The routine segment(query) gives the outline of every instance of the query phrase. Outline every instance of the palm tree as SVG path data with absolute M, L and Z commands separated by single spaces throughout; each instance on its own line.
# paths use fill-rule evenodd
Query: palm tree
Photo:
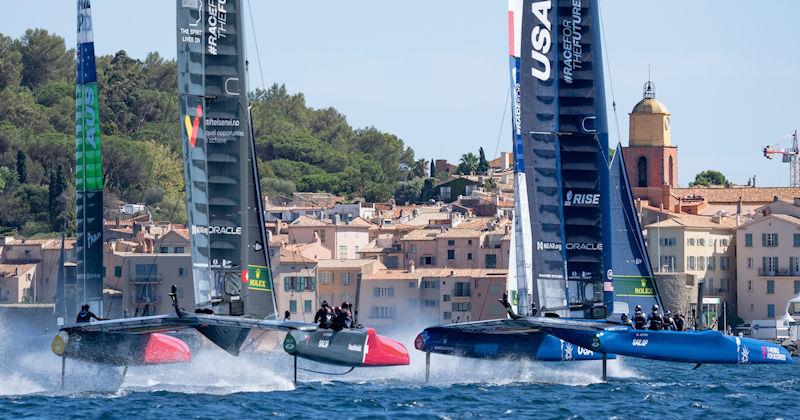
M 469 153 L 463 154 L 458 168 L 459 173 L 463 175 L 472 175 L 476 173 L 479 165 L 479 159 L 474 153 L 470 152 Z

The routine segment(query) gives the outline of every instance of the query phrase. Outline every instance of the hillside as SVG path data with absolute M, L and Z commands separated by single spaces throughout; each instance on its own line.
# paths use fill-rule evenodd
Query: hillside
M 75 54 L 73 49 L 67 49 L 63 38 L 40 29 L 30 29 L 20 39 L 14 39 L 0 34 L 0 233 L 14 231 L 27 236 L 74 229 L 74 90 Z M 290 94 L 284 85 L 274 85 L 268 89 L 251 92 L 261 182 L 265 194 L 288 194 L 294 191 L 325 191 L 349 197 L 363 197 L 370 201 L 387 201 L 401 185 L 419 185 L 427 167 L 425 160 L 415 161 L 413 152 L 400 138 L 373 127 L 353 129 L 342 114 L 333 108 L 313 109 L 306 105 L 303 93 Z M 119 50 L 116 54 L 97 57 L 97 67 L 107 212 L 119 201 L 149 204 L 156 219 L 185 222 L 186 218 L 178 112 L 176 64 L 154 52 L 140 61 Z

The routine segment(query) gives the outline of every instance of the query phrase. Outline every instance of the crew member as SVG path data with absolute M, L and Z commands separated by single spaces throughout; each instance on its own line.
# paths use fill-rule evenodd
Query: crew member
M 99 318 L 92 312 L 88 309 L 90 308 L 88 304 L 83 304 L 80 311 L 77 316 L 76 323 L 88 323 L 93 318 L 98 321 L 106 320 L 103 318 Z
M 663 329 L 675 331 L 677 328 L 673 317 L 670 310 L 665 310 L 663 319 L 662 323 Z
M 334 317 L 334 312 L 332 308 L 328 304 L 327 300 L 323 300 L 320 309 L 315 313 L 314 323 L 319 323 L 319 328 L 326 329 L 330 328 Z
M 684 331 L 685 329 L 685 319 L 681 312 L 678 312 L 676 315 L 674 320 L 676 328 L 676 331 Z
M 663 318 L 661 314 L 659 313 L 659 309 L 658 305 L 653 305 L 651 313 L 647 318 L 649 325 L 649 329 L 657 331 L 662 329 Z
M 644 314 L 640 305 L 635 306 L 634 321 L 634 328 L 638 330 L 644 330 L 647 320 Z
M 350 306 L 347 302 L 343 302 L 339 307 L 335 308 L 335 314 L 332 328 L 336 331 L 341 331 L 342 329 L 349 328 L 351 324 L 352 320 L 349 308 Z
M 633 323 L 630 319 L 627 313 L 622 313 L 621 316 L 621 321 L 622 325 L 628 326 L 632 328 L 633 328 Z

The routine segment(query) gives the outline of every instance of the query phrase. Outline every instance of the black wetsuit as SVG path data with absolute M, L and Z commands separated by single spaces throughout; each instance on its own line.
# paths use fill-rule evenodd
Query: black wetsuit
M 79 323 L 88 323 L 93 318 L 97 321 L 102 320 L 95 315 L 95 314 L 90 311 L 86 310 L 81 310 L 77 316 L 76 322 Z
M 677 331 L 684 331 L 685 329 L 685 321 L 683 317 L 681 316 L 676 316 L 674 321 L 676 328 Z
M 329 307 L 321 307 L 317 312 L 314 319 L 314 323 L 319 323 L 319 328 L 323 328 L 326 329 L 331 327 L 331 323 L 333 319 L 333 310 Z
M 663 318 L 661 314 L 656 311 L 651 313 L 648 317 L 647 320 L 649 324 L 649 329 L 657 331 L 662 329 Z
M 349 328 L 351 323 L 351 316 L 349 310 L 340 308 L 336 308 L 335 313 L 334 319 L 332 323 L 332 327 L 335 331 L 339 331 L 346 328 Z
M 672 316 L 664 316 L 662 321 L 663 329 L 668 330 L 673 330 L 673 331 L 677 329 L 676 326 L 675 322 Z
M 635 313 L 634 318 L 634 328 L 638 330 L 642 330 L 646 328 L 645 327 L 647 321 L 645 315 L 640 311 L 639 311 Z

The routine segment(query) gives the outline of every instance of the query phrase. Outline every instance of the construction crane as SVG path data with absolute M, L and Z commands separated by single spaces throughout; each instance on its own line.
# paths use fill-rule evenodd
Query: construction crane
M 772 159 L 773 155 L 782 155 L 782 162 L 789 163 L 790 171 L 790 187 L 800 187 L 800 148 L 798 144 L 798 131 L 795 129 L 791 135 L 792 139 L 792 144 L 791 148 L 782 148 L 775 146 L 767 146 L 763 148 L 763 153 L 766 158 Z

